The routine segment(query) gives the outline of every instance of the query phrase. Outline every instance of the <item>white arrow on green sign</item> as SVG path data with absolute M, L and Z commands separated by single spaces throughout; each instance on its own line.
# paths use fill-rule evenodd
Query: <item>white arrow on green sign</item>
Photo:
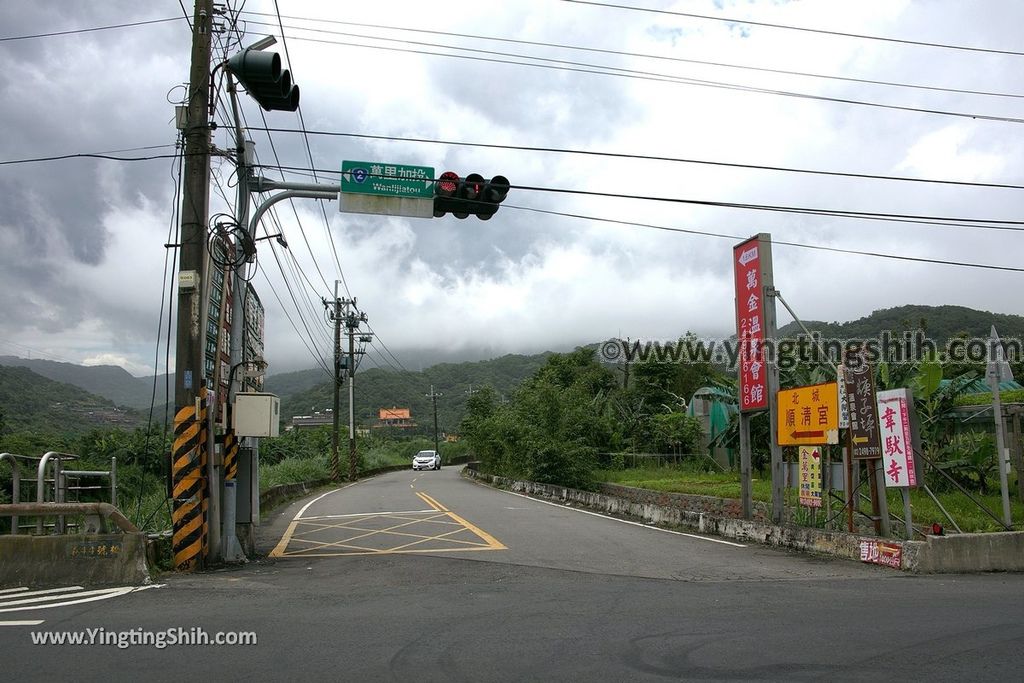
M 432 198 L 434 191 L 434 169 L 430 167 L 403 165 L 381 162 L 347 161 L 342 162 L 341 193 L 363 194 L 393 197 Z

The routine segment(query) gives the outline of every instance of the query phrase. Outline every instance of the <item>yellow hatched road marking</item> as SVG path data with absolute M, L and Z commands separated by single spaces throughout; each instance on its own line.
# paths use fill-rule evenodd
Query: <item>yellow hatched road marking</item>
M 270 556 L 275 557 L 299 556 L 316 557 L 355 555 L 450 552 L 486 550 L 505 550 L 506 546 L 489 534 L 450 510 L 428 494 L 417 491 L 416 495 L 430 506 L 430 510 L 416 511 L 359 513 L 302 518 L 302 514 L 315 500 L 306 505 L 292 521 Z M 381 539 L 391 536 L 413 539 L 396 546 L 376 549 L 358 545 L 353 542 L 376 536 Z M 433 535 L 414 533 L 402 529 L 419 524 L 439 524 L 458 528 Z M 357 535 L 333 541 L 320 541 L 309 536 L 330 530 L 353 532 Z M 374 517 L 399 522 L 380 529 L 367 528 Z M 460 546 L 431 549 L 413 547 L 430 541 Z M 476 536 L 482 543 L 452 537 L 462 532 L 468 532 Z M 289 550 L 290 543 L 304 544 L 308 546 Z M 332 548 L 346 551 L 337 553 L 321 552 Z

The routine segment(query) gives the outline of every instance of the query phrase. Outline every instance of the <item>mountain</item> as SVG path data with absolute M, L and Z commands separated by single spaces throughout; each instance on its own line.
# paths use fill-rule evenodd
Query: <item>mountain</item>
M 437 400 L 438 421 L 441 431 L 456 430 L 463 416 L 470 393 L 488 384 L 500 394 L 510 394 L 519 383 L 530 376 L 545 363 L 549 352 L 535 355 L 508 355 L 485 361 L 437 364 L 417 373 L 376 368 L 357 372 L 355 378 L 356 422 L 365 425 L 375 424 L 380 408 L 410 408 L 413 419 L 424 433 L 433 430 L 433 404 L 427 397 L 431 387 L 442 396 Z M 281 413 L 285 424 L 289 424 L 291 417 L 325 411 L 333 406 L 333 382 L 324 380 L 324 371 L 317 369 L 308 371 L 319 377 L 319 384 L 291 395 L 282 393 Z M 271 377 L 267 381 L 268 391 L 287 387 L 289 382 L 309 379 L 304 375 L 298 378 L 280 375 L 285 381 L 276 385 Z M 348 404 L 348 384 L 342 386 L 340 406 L 343 422 L 347 424 Z M 287 375 L 299 375 L 303 373 L 287 373 Z
M 882 331 L 888 330 L 898 333 L 923 329 L 928 337 L 941 343 L 952 337 L 966 335 L 971 338 L 987 339 L 994 324 L 1001 338 L 1024 338 L 1024 317 L 1015 315 L 994 313 L 965 307 L 948 305 L 940 306 L 907 305 L 873 311 L 869 316 L 845 323 L 804 320 L 804 324 L 811 332 L 819 332 L 823 339 L 876 339 Z M 795 320 L 779 329 L 780 337 L 795 337 L 803 332 Z
M 142 425 L 143 419 L 135 410 L 118 408 L 112 401 L 89 393 L 76 386 L 51 380 L 26 368 L 0 366 L 0 409 L 3 415 L 4 428 L 11 431 L 29 431 L 41 434 L 71 434 L 84 432 L 94 428 L 114 426 L 132 428 Z
M 41 359 L 25 359 L 12 356 L 0 356 L 0 366 L 24 367 L 43 377 L 62 383 L 71 384 L 88 392 L 107 399 L 117 405 L 138 408 L 148 408 L 152 399 L 153 381 L 152 377 L 136 378 L 120 367 L 107 365 L 87 366 Z M 157 395 L 157 402 L 162 404 L 168 374 L 158 378 Z

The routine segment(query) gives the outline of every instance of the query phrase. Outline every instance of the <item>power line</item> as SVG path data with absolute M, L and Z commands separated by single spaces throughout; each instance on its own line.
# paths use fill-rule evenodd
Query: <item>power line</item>
M 116 161 L 130 162 L 146 161 L 177 158 L 177 154 L 154 155 L 141 157 L 121 157 L 106 153 L 68 153 L 70 154 L 57 155 L 42 157 L 26 158 L 0 161 L 0 165 L 11 165 L 54 161 L 71 159 L 76 158 L 87 158 Z M 145 149 L 153 149 L 163 147 L 167 147 L 170 145 L 160 145 L 152 147 L 136 148 L 140 150 Z M 183 156 L 193 156 L 188 153 Z
M 619 50 L 537 41 L 399 26 L 345 21 L 320 18 L 289 16 L 285 15 L 286 19 L 395 31 L 400 31 L 530 46 L 663 61 L 794 76 L 893 87 L 984 96 L 1014 98 L 1024 98 L 1024 94 L 996 92 L 888 81 L 764 67 Z M 280 26 L 280 30 L 288 29 L 335 35 L 383 40 L 393 40 L 383 36 L 379 36 L 298 26 Z M 271 17 L 275 15 L 252 11 L 245 14 Z M 274 26 L 267 22 L 251 21 L 254 25 Z M 455 46 L 441 46 L 453 49 L 462 49 Z
M 326 210 L 322 201 L 319 201 L 325 229 L 330 243 L 334 260 L 340 279 L 349 298 L 352 298 L 340 261 L 336 245 L 330 227 L 330 222 L 326 214 Z M 313 158 L 302 111 L 301 106 L 297 108 L 297 112 L 310 165 L 311 170 L 314 170 L 314 180 L 319 182 L 314 169 L 315 165 Z M 281 33 L 283 49 L 290 68 L 294 68 L 290 58 L 284 29 L 277 0 L 274 0 L 274 7 Z
M 330 131 L 307 130 L 308 135 L 330 136 L 374 140 L 409 142 L 452 146 L 581 155 L 636 160 L 695 164 L 744 169 L 878 180 L 950 185 L 969 187 L 1004 189 L 1024 189 L 1024 185 L 1004 183 L 988 183 L 911 177 L 822 170 L 716 161 L 699 159 L 615 152 L 604 152 L 581 149 L 486 143 L 353 133 Z M 267 128 L 268 132 L 300 133 L 300 130 L 284 128 Z M 292 170 L 298 167 L 287 167 Z
M 940 227 L 950 227 L 989 230 L 1000 230 L 1019 231 L 1024 230 L 1024 221 L 1013 220 L 952 217 L 847 210 L 706 200 L 585 190 L 545 186 L 515 185 L 511 189 L 526 191 L 544 192 L 560 194 L 646 201 L 697 206 L 711 208 L 723 208 L 799 214 L 840 218 L 911 223 Z M 279 167 L 294 170 L 305 170 L 297 167 Z M 318 169 L 322 172 L 329 172 L 325 169 Z
M 551 63 L 538 63 L 469 55 L 434 52 L 427 50 L 394 47 L 293 36 L 293 40 L 360 48 L 493 63 L 633 79 L 779 96 L 834 103 L 944 116 L 1008 123 L 1024 123 L 1024 118 L 899 105 L 840 97 L 836 97 L 716 81 L 688 78 L 613 67 L 484 50 L 451 46 L 436 46 L 445 49 L 512 57 Z M 374 37 L 375 40 L 416 44 L 412 41 Z
M 937 259 L 857 250 L 772 239 L 772 244 L 798 248 L 833 252 L 845 254 L 933 264 L 1024 273 L 1024 268 Z M 738 241 L 749 236 L 735 235 L 690 229 L 679 228 L 631 221 L 618 220 L 587 215 L 541 209 L 533 207 L 506 205 L 504 208 L 557 216 L 651 229 Z
M 632 11 L 701 19 L 737 24 L 741 24 L 843 37 L 919 46 L 966 51 L 1009 55 L 1024 56 L 1023 52 L 913 40 L 812 28 L 742 19 L 639 7 L 586 0 L 561 0 L 569 3 Z
M 151 20 L 120 24 L 52 32 L 27 35 L 0 37 L 0 42 L 15 41 L 67 35 L 126 28 L 170 22 L 175 21 L 181 21 L 184 17 L 174 17 Z

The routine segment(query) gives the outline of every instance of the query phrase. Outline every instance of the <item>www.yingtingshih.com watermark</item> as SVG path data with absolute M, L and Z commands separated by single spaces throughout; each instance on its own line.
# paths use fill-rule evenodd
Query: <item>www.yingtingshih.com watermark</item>
M 997 345 L 989 338 L 953 338 L 941 343 L 926 336 L 923 331 L 898 333 L 884 332 L 875 338 L 857 339 L 827 339 L 816 333 L 792 338 L 760 339 L 755 342 L 734 339 L 686 338 L 671 342 L 612 339 L 603 343 L 598 350 L 603 361 L 610 363 L 634 362 L 691 363 L 709 363 L 733 370 L 738 368 L 742 356 L 748 358 L 755 354 L 785 370 L 804 365 L 844 363 L 853 369 L 865 362 L 873 364 L 880 362 L 895 364 L 933 360 L 943 364 L 955 363 L 984 365 L 993 361 L 1015 362 L 1024 358 L 1024 341 L 1014 338 L 1000 339 Z
M 248 646 L 257 644 L 257 634 L 253 632 L 239 631 L 209 632 L 199 627 L 185 628 L 170 628 L 163 630 L 146 630 L 139 628 L 124 630 L 108 630 L 102 627 L 98 627 L 72 631 L 34 631 L 30 634 L 33 645 L 66 646 L 111 646 L 123 649 L 140 646 L 161 649 L 169 647 L 220 646 Z

